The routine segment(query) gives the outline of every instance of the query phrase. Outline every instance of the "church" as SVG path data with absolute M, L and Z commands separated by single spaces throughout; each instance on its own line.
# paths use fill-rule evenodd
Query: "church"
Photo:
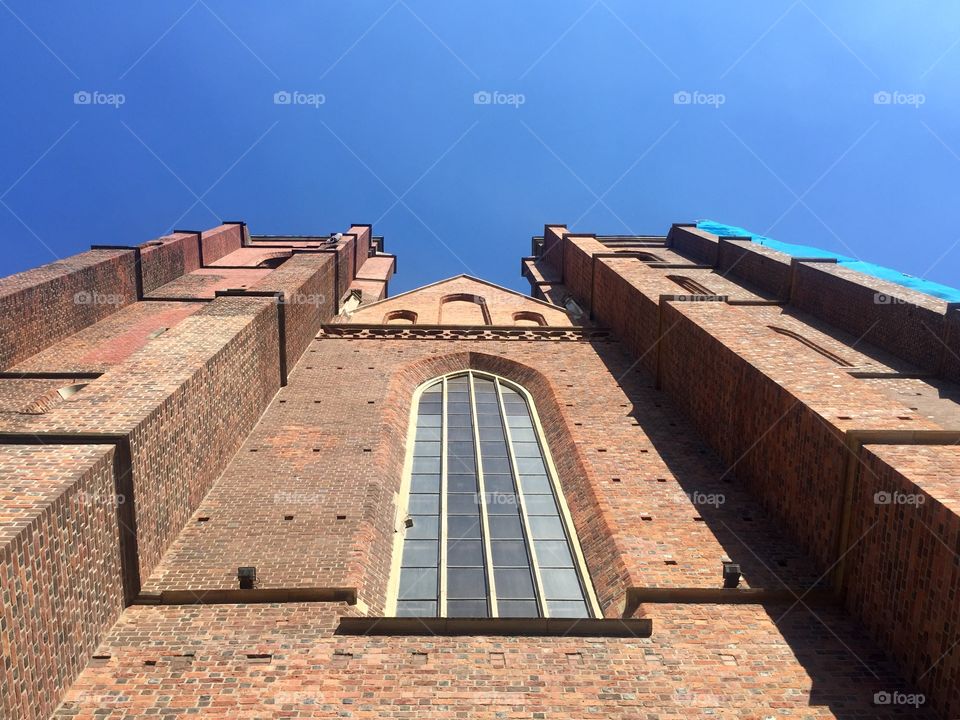
M 956 719 L 960 710 L 960 306 L 825 257 L 800 257 L 696 223 L 676 223 L 662 235 L 631 237 L 573 233 L 563 224 L 546 224 L 519 265 L 529 296 L 464 274 L 391 296 L 399 258 L 369 224 L 317 236 L 256 235 L 238 221 L 124 245 L 106 245 L 0 280 L 0 712 L 8 720 L 175 718 L 721 718 Z

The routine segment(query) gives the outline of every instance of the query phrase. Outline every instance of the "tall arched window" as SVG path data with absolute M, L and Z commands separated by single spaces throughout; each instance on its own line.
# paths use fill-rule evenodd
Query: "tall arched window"
M 591 617 L 600 615 L 567 508 L 561 492 L 531 397 L 522 388 L 497 377 L 469 370 L 436 379 L 422 386 L 415 397 L 408 462 L 402 497 L 406 498 L 408 512 L 396 544 L 397 559 L 391 589 L 391 608 L 398 616 L 497 617 Z

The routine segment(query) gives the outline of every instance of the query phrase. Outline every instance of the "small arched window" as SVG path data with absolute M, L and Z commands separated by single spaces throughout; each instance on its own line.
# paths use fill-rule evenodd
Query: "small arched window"
M 546 326 L 547 322 L 542 314 L 530 311 L 521 311 L 513 313 L 513 317 L 514 325 L 521 326 Z
M 383 324 L 416 324 L 418 316 L 416 312 L 405 310 L 395 310 L 386 313 L 383 319 Z
M 467 293 L 457 293 L 445 296 L 440 300 L 439 323 L 448 325 L 453 324 L 467 326 L 491 325 L 491 316 L 484 297 Z
M 600 614 L 570 518 L 530 396 L 521 388 L 498 377 L 470 371 L 428 381 L 415 395 L 408 463 L 402 495 L 408 511 L 397 541 L 389 610 L 400 616 L 493 617 L 592 617 Z

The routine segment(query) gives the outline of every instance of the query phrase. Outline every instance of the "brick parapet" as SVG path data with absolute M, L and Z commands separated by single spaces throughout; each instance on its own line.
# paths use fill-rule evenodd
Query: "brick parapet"
M 4 641 L 0 645 L 0 714 L 11 720 L 42 720 L 48 717 L 123 609 L 123 593 L 117 508 L 125 499 L 116 495 L 114 472 L 114 449 L 111 445 L 52 446 L 0 445 L 0 585 L 2 592 L 0 615 Z
M 39 352 L 54 343 L 100 320 L 137 299 L 137 277 L 134 250 L 93 250 L 0 280 L 0 368 L 5 369 Z

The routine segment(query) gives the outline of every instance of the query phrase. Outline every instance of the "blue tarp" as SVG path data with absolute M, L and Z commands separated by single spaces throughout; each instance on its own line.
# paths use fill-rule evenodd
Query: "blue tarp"
M 960 302 L 960 290 L 955 289 L 938 283 L 911 276 L 895 270 L 813 247 L 782 242 L 765 236 L 757 235 L 739 227 L 725 224 L 710 220 L 702 220 L 697 223 L 698 228 L 717 235 L 727 236 L 750 237 L 752 241 L 795 257 L 822 258 L 836 258 L 839 265 L 869 275 L 951 302 Z

